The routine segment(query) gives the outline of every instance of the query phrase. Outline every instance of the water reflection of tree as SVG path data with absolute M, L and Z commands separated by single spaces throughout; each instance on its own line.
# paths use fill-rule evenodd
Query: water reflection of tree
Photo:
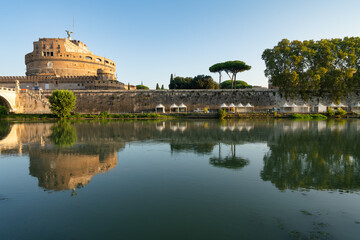
M 10 125 L 8 121 L 4 121 L 0 120 L 0 140 L 4 138 L 9 134 L 10 130 Z
M 328 128 L 320 132 L 313 129 L 306 131 L 301 130 L 290 132 L 284 132 L 280 134 L 269 144 L 270 150 L 264 157 L 264 167 L 261 176 L 263 180 L 272 182 L 281 190 L 288 189 L 309 188 L 329 190 L 341 189 L 344 190 L 355 190 L 360 189 L 360 136 L 355 129 L 348 127 L 340 131 Z
M 240 169 L 244 167 L 249 164 L 249 160 L 239 157 L 236 156 L 236 145 L 232 143 L 231 144 L 231 154 L 230 156 L 222 157 L 221 154 L 221 145 L 219 142 L 219 148 L 218 157 L 211 157 L 210 160 L 210 164 L 216 167 L 219 167 L 231 169 Z
M 71 122 L 67 121 L 60 121 L 52 127 L 52 134 L 50 135 L 50 139 L 55 145 L 60 146 L 72 146 L 77 141 L 77 137 L 76 130 L 71 124 Z

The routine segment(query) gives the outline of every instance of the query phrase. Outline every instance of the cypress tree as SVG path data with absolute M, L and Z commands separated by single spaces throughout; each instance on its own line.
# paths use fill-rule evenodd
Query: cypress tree
M 156 86 L 156 90 L 160 90 L 159 84 L 157 82 Z
M 162 84 L 161 90 L 164 90 L 164 85 Z
M 169 89 L 173 89 L 174 87 L 174 83 L 173 74 L 171 74 L 170 82 L 169 87 Z

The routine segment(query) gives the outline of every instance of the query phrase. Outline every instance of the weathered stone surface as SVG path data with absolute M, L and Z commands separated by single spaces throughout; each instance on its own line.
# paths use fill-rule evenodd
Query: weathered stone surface
M 211 110 L 217 110 L 223 102 L 227 104 L 233 103 L 236 105 L 240 103 L 245 104 L 249 103 L 255 106 L 255 110 L 269 109 L 273 107 L 279 107 L 287 101 L 289 103 L 303 104 L 306 102 L 301 99 L 287 100 L 279 94 L 277 90 L 271 89 L 247 89 L 245 90 L 238 90 L 234 91 L 230 90 L 138 90 L 134 91 L 112 90 L 77 90 L 73 91 L 77 98 L 76 112 L 81 113 L 98 113 L 106 111 L 110 113 L 139 112 L 147 112 L 154 111 L 156 105 L 161 104 L 165 106 L 167 113 L 170 109 L 170 105 L 175 104 L 179 105 L 183 103 L 188 107 L 188 111 L 193 111 L 197 108 L 207 108 Z M 330 105 L 332 102 L 331 96 L 311 99 L 305 103 L 311 105 L 315 105 L 319 103 Z M 359 92 L 345 98 L 343 103 L 350 106 L 355 105 L 360 99 Z M 44 91 L 43 94 L 50 97 L 51 91 Z

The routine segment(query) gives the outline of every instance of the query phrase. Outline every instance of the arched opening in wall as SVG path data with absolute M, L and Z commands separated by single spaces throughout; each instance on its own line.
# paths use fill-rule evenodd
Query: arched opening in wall
M 4 106 L 8 109 L 11 109 L 10 103 L 4 98 L 1 96 L 0 97 L 0 106 Z
M 97 63 L 98 62 L 101 62 L 102 60 L 98 58 L 96 58 Z
M 88 60 L 92 60 L 92 57 L 88 56 L 86 56 L 85 59 Z

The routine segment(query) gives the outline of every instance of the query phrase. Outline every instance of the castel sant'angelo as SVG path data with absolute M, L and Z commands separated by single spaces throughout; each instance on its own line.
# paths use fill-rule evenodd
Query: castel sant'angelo
M 116 65 L 112 60 L 95 55 L 90 51 L 84 43 L 78 40 L 72 40 L 69 31 L 67 38 L 41 38 L 37 41 L 33 43 L 33 51 L 25 55 L 26 72 L 26 76 L 0 76 L 0 86 L 14 88 L 17 81 L 20 85 L 21 89 L 41 89 L 45 90 L 60 89 L 70 89 L 74 90 L 91 89 L 113 89 L 132 90 L 136 87 L 123 84 L 116 80 L 115 73 L 116 69 Z

